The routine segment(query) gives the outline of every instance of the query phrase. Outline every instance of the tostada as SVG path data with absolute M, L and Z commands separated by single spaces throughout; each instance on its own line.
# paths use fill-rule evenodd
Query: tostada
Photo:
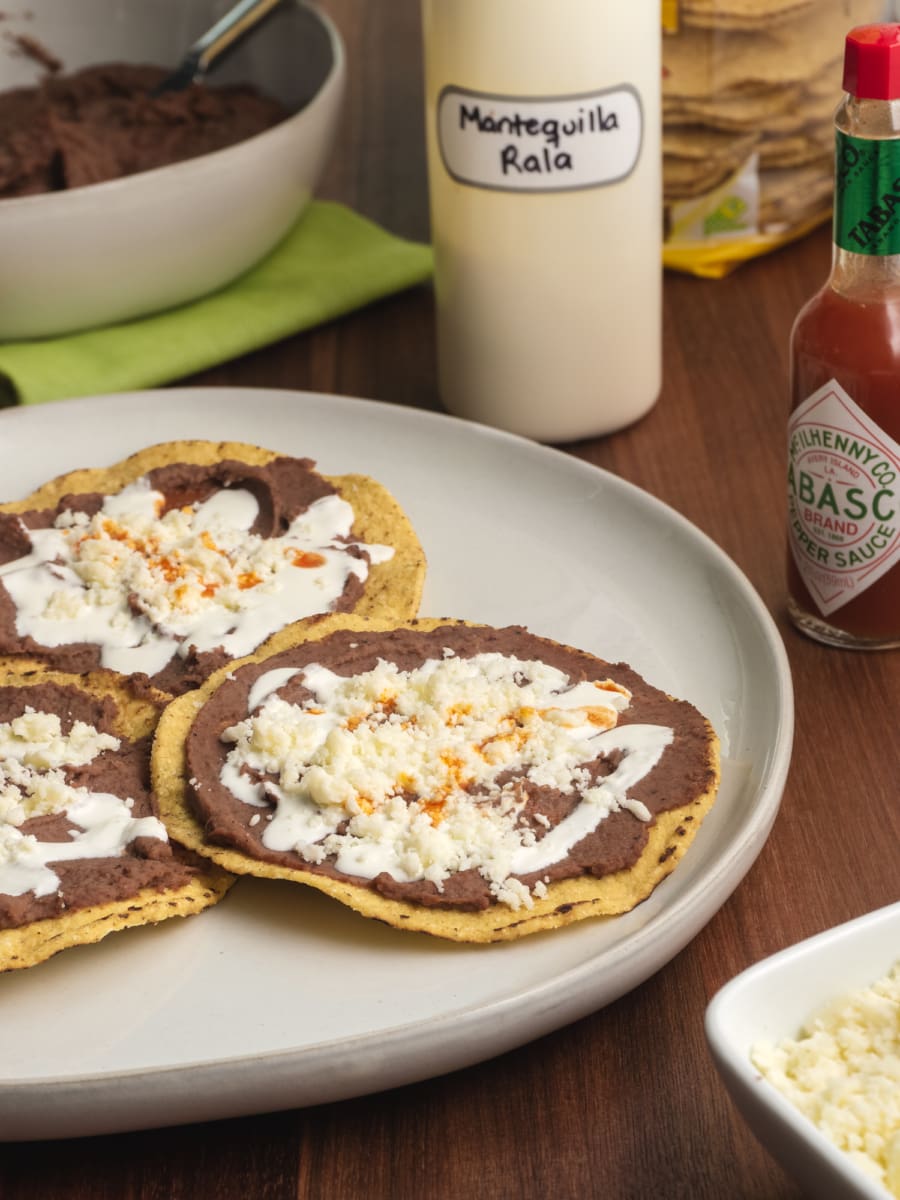
M 715 798 L 719 775 L 718 740 L 708 721 L 691 704 L 669 697 L 631 669 L 513 627 L 500 629 L 454 621 L 424 619 L 399 625 L 336 615 L 322 621 L 312 635 L 285 629 L 263 652 L 214 675 L 197 691 L 173 700 L 160 721 L 153 749 L 153 780 L 171 834 L 231 872 L 299 881 L 321 890 L 361 913 L 400 927 L 471 943 L 507 940 L 588 917 L 620 914 L 647 897 L 683 856 Z
M 254 651 L 282 626 L 330 612 L 352 612 L 399 621 L 416 615 L 426 563 L 414 531 L 399 505 L 381 484 L 362 475 L 322 476 L 311 462 L 242 443 L 181 440 L 146 448 L 111 468 L 75 470 L 48 483 L 23 500 L 0 505 L 0 659 L 23 658 L 75 673 L 102 668 L 145 679 L 155 688 L 172 695 L 191 689 L 223 664 Z
M 209 862 L 171 843 L 152 796 L 150 778 L 150 740 L 165 697 L 134 696 L 124 681 L 108 671 L 76 676 L 19 665 L 0 671 L 0 971 L 36 965 L 69 946 L 95 942 L 116 930 L 196 913 L 220 900 L 234 879 Z

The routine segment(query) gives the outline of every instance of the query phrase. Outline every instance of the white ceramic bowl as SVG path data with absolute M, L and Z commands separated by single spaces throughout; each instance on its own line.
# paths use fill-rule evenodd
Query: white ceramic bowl
M 293 114 L 277 126 L 231 147 L 190 160 L 124 178 L 60 192 L 0 200 L 0 340 L 45 337 L 143 315 L 189 301 L 223 286 L 261 259 L 284 236 L 308 202 L 330 149 L 344 89 L 345 62 L 342 38 L 329 20 L 299 0 L 288 0 L 213 70 L 212 83 L 248 82 L 287 105 Z M 0 90 L 33 84 L 42 73 L 36 63 L 16 51 L 10 34 L 27 34 L 60 58 L 66 72 L 95 63 L 118 61 L 176 66 L 191 43 L 231 6 L 233 0 L 30 0 L 4 19 L 0 44 Z
M 900 957 L 900 902 L 813 937 L 755 964 L 724 986 L 714 997 L 706 1012 L 706 1033 L 716 1066 L 735 1104 L 760 1142 L 811 1195 L 836 1200 L 890 1200 L 889 1192 L 863 1172 L 848 1155 L 836 1147 L 755 1068 L 750 1057 L 754 1044 L 797 1037 L 804 1022 L 830 1001 L 871 985 L 886 976 Z

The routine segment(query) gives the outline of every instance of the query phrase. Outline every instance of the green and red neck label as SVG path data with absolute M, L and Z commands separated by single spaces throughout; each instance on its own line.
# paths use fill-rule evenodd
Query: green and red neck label
M 842 249 L 865 255 L 890 255 L 900 253 L 900 139 L 860 139 L 838 131 L 836 136 L 834 241 Z
M 863 592 L 900 561 L 900 445 L 879 428 L 834 379 L 805 399 L 791 415 L 788 427 L 788 520 L 791 551 L 802 578 L 822 614 L 827 616 Z

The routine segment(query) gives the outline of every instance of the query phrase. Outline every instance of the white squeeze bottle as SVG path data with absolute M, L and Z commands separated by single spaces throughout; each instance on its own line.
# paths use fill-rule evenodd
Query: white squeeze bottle
M 604 434 L 633 423 L 655 404 L 661 385 L 661 13 L 659 0 L 422 0 L 429 182 L 437 307 L 439 377 L 442 399 L 451 413 L 547 442 L 560 442 Z

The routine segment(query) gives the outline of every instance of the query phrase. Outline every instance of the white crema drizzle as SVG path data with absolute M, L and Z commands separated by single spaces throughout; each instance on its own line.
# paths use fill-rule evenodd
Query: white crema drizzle
M 675 735 L 670 727 L 634 724 L 617 727 L 618 714 L 629 706 L 630 693 L 610 680 L 570 684 L 566 674 L 545 664 L 490 652 L 461 659 L 447 652 L 406 673 L 383 659 L 374 670 L 347 678 L 317 664 L 296 670 L 271 670 L 256 681 L 248 701 L 248 718 L 224 732 L 223 741 L 233 744 L 221 772 L 221 782 L 241 801 L 258 807 L 270 799 L 276 804 L 261 840 L 272 851 L 295 851 L 312 864 L 332 859 L 338 871 L 368 879 L 385 872 L 400 882 L 430 880 L 439 888 L 452 873 L 474 868 L 487 880 L 496 898 L 515 907 L 533 902 L 527 889 L 512 876 L 537 873 L 562 859 L 609 814 L 624 808 L 645 822 L 652 814 L 627 794 L 655 766 Z M 526 801 L 521 782 L 503 778 L 512 772 L 539 786 L 579 795 L 572 812 L 540 838 L 522 819 Z M 586 764 L 617 750 L 622 762 L 607 776 L 592 784 Z M 301 704 L 288 703 L 276 693 L 298 673 L 312 696 Z M 273 777 L 262 784 L 246 771 Z
M 391 547 L 358 544 L 369 558 L 355 556 L 346 540 L 354 523 L 352 506 L 335 494 L 319 499 L 297 517 L 282 536 L 265 538 L 249 532 L 258 514 L 258 502 L 247 489 L 222 489 L 203 502 L 171 510 L 160 517 L 164 496 L 142 478 L 106 499 L 95 516 L 64 511 L 51 529 L 23 530 L 30 539 L 31 553 L 0 567 L 0 577 L 16 608 L 16 632 L 50 648 L 84 641 L 101 646 L 101 665 L 119 672 L 157 674 L 177 653 L 186 654 L 191 645 L 201 653 L 222 647 L 231 658 L 247 654 L 288 622 L 331 610 L 351 575 L 366 580 L 370 564 L 388 560 L 394 553 Z
M 58 715 L 26 709 L 23 715 L 0 725 L 0 893 L 16 896 L 31 892 L 38 898 L 55 893 L 61 882 L 51 864 L 79 859 L 119 857 L 133 840 L 141 836 L 167 841 L 166 829 L 156 817 L 133 818 L 129 799 L 68 785 L 63 768 L 87 765 L 103 751 L 119 749 L 119 740 L 77 720 L 67 735 L 62 733 Z M 75 827 L 68 842 L 40 842 L 34 835 L 23 833 L 20 827 L 32 817 L 64 814 Z

